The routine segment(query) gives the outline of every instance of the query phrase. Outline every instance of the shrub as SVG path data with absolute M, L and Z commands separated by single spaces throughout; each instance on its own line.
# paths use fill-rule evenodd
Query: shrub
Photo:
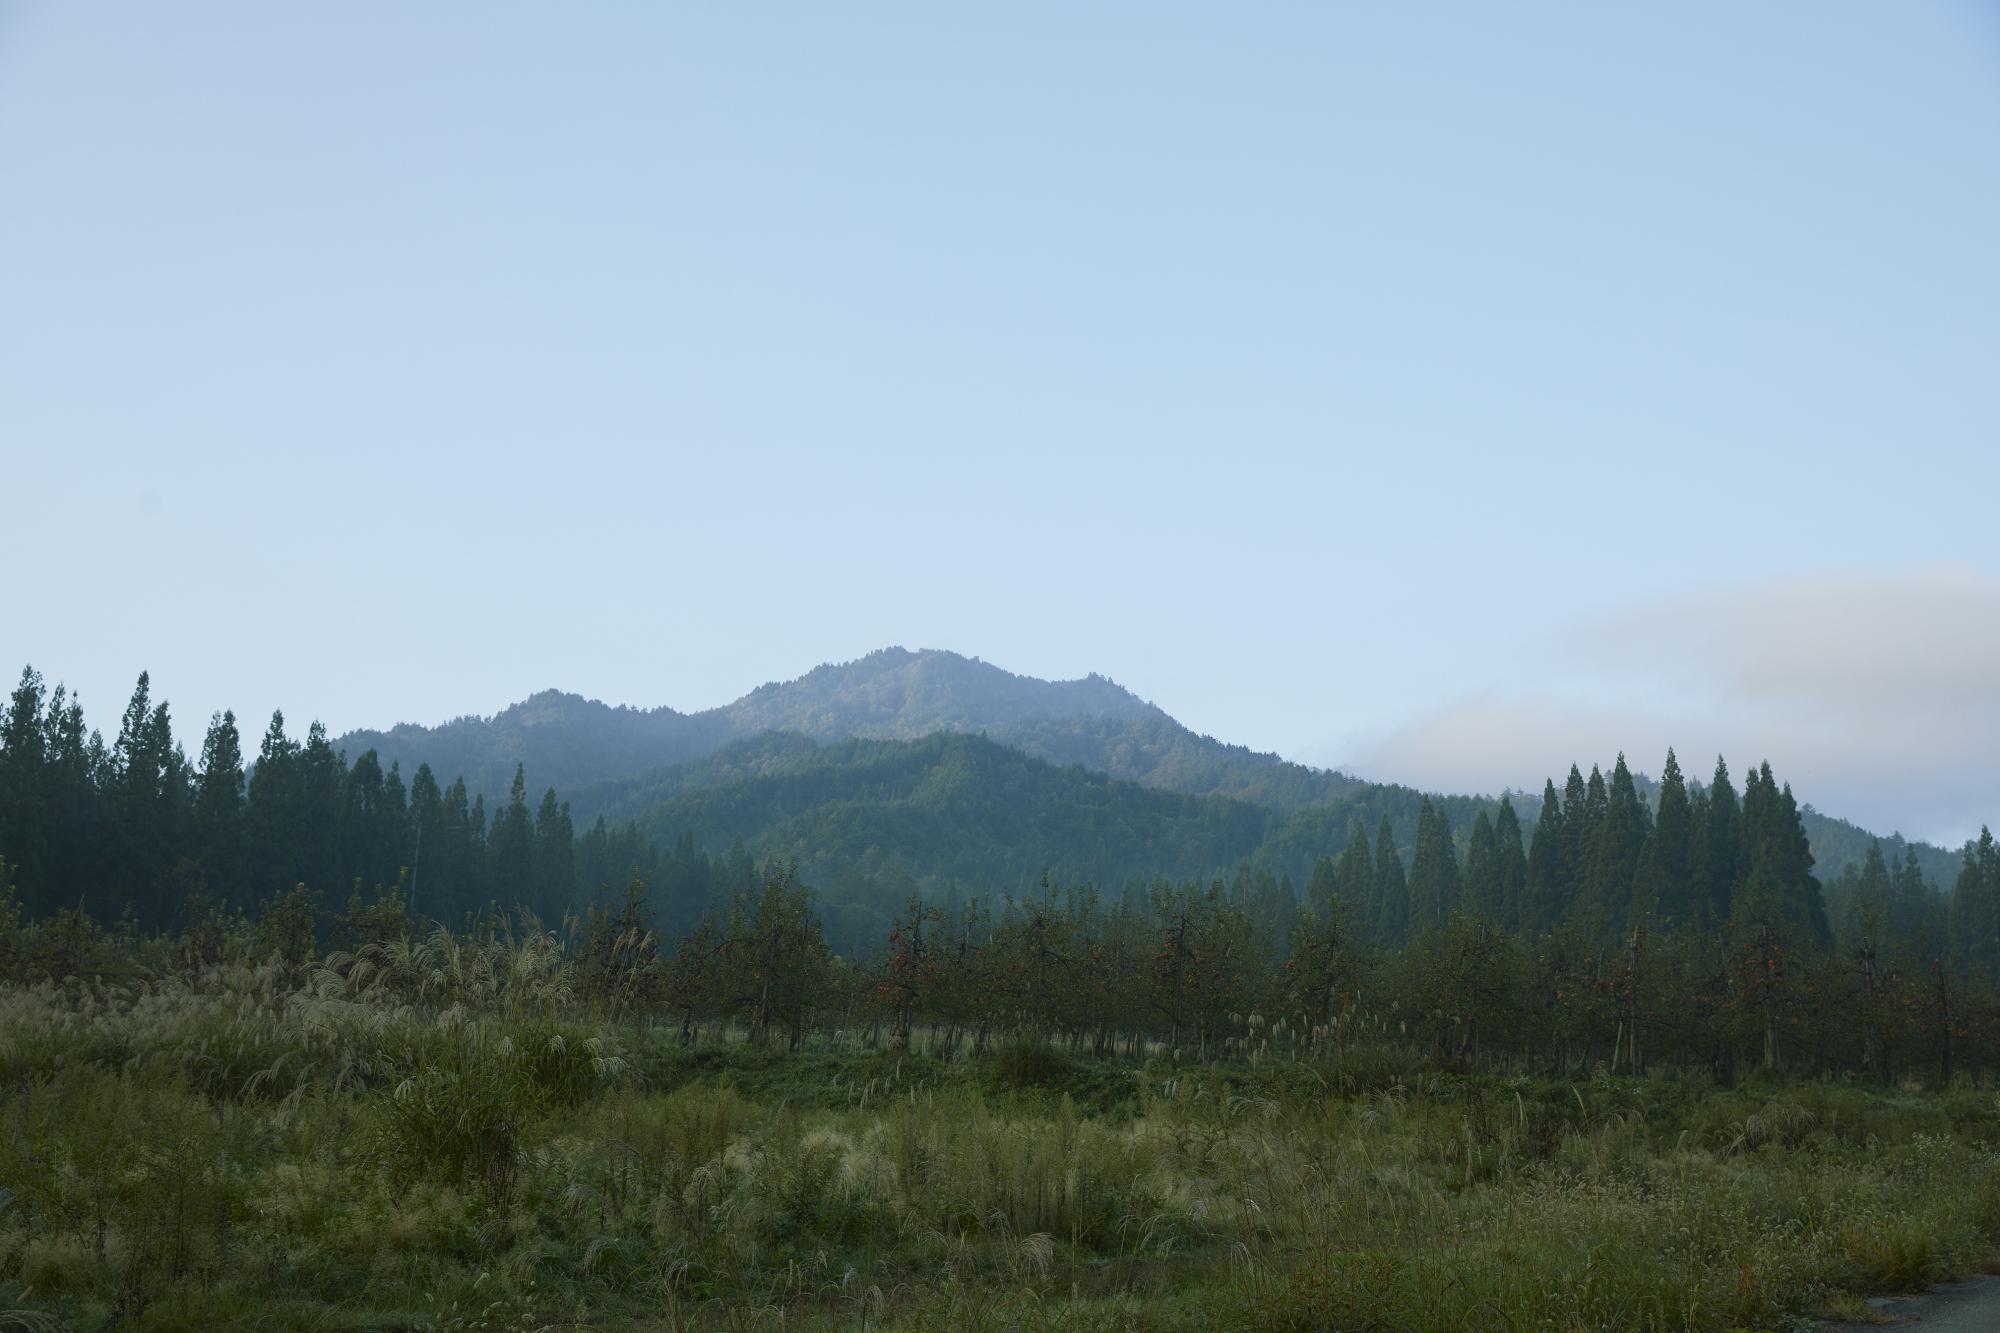
M 502 1210 L 510 1203 L 529 1101 L 524 1087 L 497 1061 L 471 1060 L 454 1069 L 428 1068 L 407 1078 L 376 1098 L 378 1121 L 371 1141 L 375 1157 L 399 1183 L 423 1180 L 474 1189 Z
M 1060 1087 L 1074 1071 L 1072 1062 L 1047 1042 L 1020 1038 L 1006 1043 L 993 1055 L 990 1082 L 998 1090 Z

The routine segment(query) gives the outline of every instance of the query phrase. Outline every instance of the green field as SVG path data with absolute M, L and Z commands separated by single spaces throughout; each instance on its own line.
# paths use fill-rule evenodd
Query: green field
M 816 1032 L 794 1053 L 709 1028 L 689 1050 L 677 1024 L 596 1023 L 569 990 L 570 963 L 527 942 L 414 994 L 372 983 L 369 966 L 228 962 L 189 972 L 0 990 L 0 1327 L 539 1329 L 543 1328 L 1790 1329 L 1815 1315 L 1857 1312 L 1857 1295 L 1987 1268 L 2000 1245 L 2000 1100 L 1989 1083 L 1885 1089 L 1831 1081 L 1752 1081 L 1725 1089 L 1701 1074 L 1547 1076 L 1436 1071 L 1404 1047 L 1366 1042 L 1311 1052 L 1276 1031 L 1243 1059 L 1178 1067 L 1168 1054 L 1090 1059 L 1035 1041 L 940 1060 L 920 1027 L 905 1051 L 868 1050 L 860 1033 Z

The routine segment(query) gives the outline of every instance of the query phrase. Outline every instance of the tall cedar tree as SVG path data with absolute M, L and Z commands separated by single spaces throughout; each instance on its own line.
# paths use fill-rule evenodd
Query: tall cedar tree
M 1892 876 L 1878 839 L 1871 839 L 1863 864 L 1854 878 L 1854 889 L 1838 931 L 1845 952 L 1852 956 L 1866 955 L 1879 958 L 1886 954 L 1893 926 Z
M 1496 922 L 1510 929 L 1519 926 L 1519 915 L 1526 891 L 1527 863 L 1518 817 L 1510 796 L 1503 794 L 1494 823 L 1494 834 Z
M 1338 880 L 1336 864 L 1331 857 L 1323 855 L 1316 861 L 1308 880 L 1304 906 L 1308 914 L 1317 916 L 1331 913 L 1338 899 Z
M 1895 869 L 1892 896 L 1892 932 L 1919 965 L 1927 965 L 1938 957 L 1943 939 L 1943 923 L 1939 920 L 1940 906 L 1938 895 L 1923 873 L 1915 846 L 1906 844 L 1904 858 Z
M 1788 786 L 1780 789 L 1766 762 L 1747 777 L 1742 804 L 1742 855 L 1734 918 L 1747 928 L 1771 928 L 1796 947 L 1816 944 L 1823 947 L 1832 943 L 1819 884 L 1811 875 L 1813 862 L 1796 803 Z
M 1712 779 L 1706 791 L 1707 816 L 1698 846 L 1700 854 L 1691 865 L 1690 873 L 1698 890 L 1706 888 L 1707 921 L 1718 926 L 1734 917 L 1734 894 L 1739 868 L 1742 820 L 1740 802 L 1725 761 L 1719 754 Z
M 1960 871 L 1952 891 L 1949 912 L 1951 934 L 1962 972 L 1975 981 L 1990 983 L 2000 979 L 2000 854 L 1989 828 L 1982 828 L 1979 840 L 1965 843 Z
M 534 826 L 527 804 L 524 767 L 518 765 L 511 784 L 508 804 L 495 820 L 489 837 L 490 875 L 498 903 L 504 906 L 530 903 L 533 886 Z
M 1410 907 L 1409 931 L 1413 935 L 1439 929 L 1458 907 L 1459 877 L 1448 818 L 1441 807 L 1425 798 L 1420 809 L 1416 842 L 1408 884 Z
M 1569 882 L 1565 877 L 1565 851 L 1569 838 L 1564 822 L 1562 804 L 1552 781 L 1546 782 L 1537 824 L 1530 846 L 1526 869 L 1526 889 L 1519 924 L 1530 931 L 1543 932 L 1553 929 L 1566 916 L 1570 901 Z
M 559 803 L 554 788 L 546 789 L 536 814 L 533 858 L 533 900 L 545 915 L 556 915 L 567 905 L 576 885 L 574 862 L 575 836 L 567 803 Z
M 302 810 L 304 815 L 300 852 L 301 867 L 300 880 L 318 889 L 327 885 L 339 885 L 345 876 L 341 862 L 339 837 L 344 777 L 342 757 L 334 749 L 322 723 L 316 720 L 308 726 L 307 737 L 299 756 Z
M 431 910 L 432 899 L 438 895 L 437 868 L 434 864 L 444 849 L 443 794 L 428 763 L 421 763 L 411 781 L 409 795 L 410 867 L 407 910 L 417 914 Z M 427 847 L 430 861 L 426 860 Z
M 2000 976 L 2000 851 L 1989 828 L 1982 827 L 1975 852 L 1980 872 L 1980 895 L 1983 906 L 1980 932 L 1973 942 L 1991 961 L 1995 974 Z
M 1379 914 L 1376 876 L 1365 824 L 1356 819 L 1347 845 L 1335 866 L 1335 888 L 1345 910 L 1345 920 L 1351 929 L 1358 922 L 1364 935 L 1368 933 Z
M 1669 927 L 1691 926 L 1697 918 L 1689 877 L 1691 813 L 1687 786 L 1673 749 L 1669 748 L 1663 769 L 1656 815 L 1639 857 L 1632 894 L 1632 914 L 1636 922 L 1655 921 Z
M 1375 939 L 1385 947 L 1401 944 L 1409 930 L 1409 894 L 1403 867 L 1397 851 L 1389 817 L 1385 814 L 1378 825 L 1375 853 L 1376 898 L 1379 910 L 1375 923 Z
M 1617 758 L 1608 784 L 1602 784 L 1603 796 L 1599 797 L 1601 777 L 1594 769 L 1587 808 L 1595 812 L 1595 827 L 1586 843 L 1584 898 L 1587 923 L 1600 939 L 1609 941 L 1624 936 L 1631 916 L 1634 882 L 1640 854 L 1651 827 L 1650 813 L 1637 794 L 1636 785 L 1622 753 Z
M 1498 851 L 1492 822 L 1482 808 L 1477 814 L 1469 837 L 1462 883 L 1465 910 L 1470 914 L 1490 922 L 1499 921 L 1500 897 Z
M 188 764 L 173 742 L 167 703 L 151 703 L 149 675 L 142 672 L 126 710 L 112 753 L 111 807 L 114 868 L 111 884 L 93 887 L 88 897 L 93 911 L 106 918 L 116 914 L 112 902 L 121 901 L 139 909 L 142 925 L 163 927 L 170 918 L 175 895 L 171 875 L 184 834 Z
M 1589 811 L 1589 792 L 1579 768 L 1573 764 L 1568 775 L 1564 792 L 1561 829 L 1563 836 L 1560 861 L 1560 879 L 1565 891 L 1561 914 L 1556 923 L 1565 922 L 1577 912 L 1582 895 L 1582 878 L 1587 841 L 1594 826 Z
M 0 842 L 19 893 L 31 916 L 42 906 L 49 858 L 48 793 L 51 784 L 48 759 L 49 737 L 43 716 L 44 686 L 42 678 L 31 666 L 25 668 L 11 696 L 5 722 L 0 724 Z
M 246 911 L 251 905 L 246 783 L 240 737 L 233 712 L 225 711 L 212 717 L 203 745 L 194 798 L 193 824 L 203 883 L 207 894 L 229 909 Z
M 305 821 L 297 744 L 287 736 L 283 711 L 274 711 L 261 743 L 258 761 L 248 783 L 249 824 L 252 843 L 252 895 L 260 901 L 277 887 L 295 885 L 303 876 L 297 858 Z

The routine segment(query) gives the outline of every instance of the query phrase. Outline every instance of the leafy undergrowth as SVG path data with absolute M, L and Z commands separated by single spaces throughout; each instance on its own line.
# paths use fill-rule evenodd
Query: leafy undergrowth
M 1702 1078 L 1558 1079 L 1434 1073 L 1395 1049 L 1357 1049 L 1336 1060 L 1222 1067 L 1086 1060 L 1045 1044 L 1014 1044 L 966 1061 L 848 1049 L 681 1048 L 668 1030 L 608 1029 L 557 1017 L 392 1007 L 249 973 L 196 986 L 96 995 L 0 989 L 0 1327 L 537 1329 L 550 1328 L 1213 1329 L 1788 1329 L 1812 1313 L 1853 1311 L 1853 1293 L 1909 1289 L 1987 1265 L 2000 1241 L 2000 1102 L 1989 1087 L 1906 1092 L 1776 1081 L 1722 1089 Z

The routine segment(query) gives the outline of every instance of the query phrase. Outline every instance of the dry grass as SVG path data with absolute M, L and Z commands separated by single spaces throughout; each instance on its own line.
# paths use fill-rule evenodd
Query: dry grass
M 1854 1292 L 1906 1289 L 1991 1265 L 2000 1233 L 2000 1106 L 1990 1089 L 1880 1092 L 1818 1083 L 1729 1090 L 1669 1080 L 1568 1082 L 1433 1074 L 1392 1049 L 1228 1068 L 1073 1066 L 1030 1052 L 962 1065 L 852 1051 L 682 1053 L 666 1034 L 569 1022 L 533 951 L 505 971 L 437 949 L 406 984 L 369 972 L 240 967 L 121 991 L 0 990 L 0 1306 L 82 1327 L 809 1328 L 1774 1329 L 1809 1312 L 1852 1312 Z

